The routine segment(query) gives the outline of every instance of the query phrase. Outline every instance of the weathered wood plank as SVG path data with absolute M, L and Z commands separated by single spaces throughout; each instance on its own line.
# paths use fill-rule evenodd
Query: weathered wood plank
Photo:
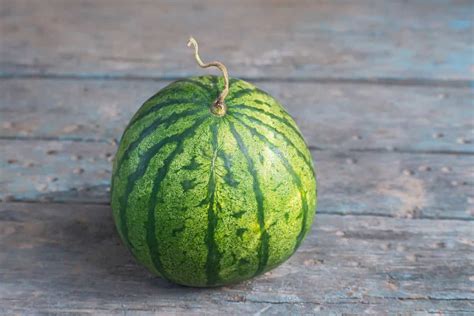
M 394 148 L 411 151 L 455 151 L 474 152 L 474 122 L 473 105 L 474 93 L 473 89 L 379 86 L 348 84 L 284 83 L 259 82 L 258 86 L 269 92 L 284 104 L 298 123 L 310 146 L 315 148 L 358 149 L 389 149 Z M 0 137 L 8 138 L 21 137 L 109 141 L 114 138 L 119 139 L 124 128 L 136 109 L 150 96 L 170 82 L 83 80 L 2 80 L 0 86 L 0 112 L 1 116 Z
M 122 76 L 169 77 L 200 73 L 185 45 L 190 32 L 201 42 L 203 55 L 207 59 L 218 59 L 226 62 L 232 75 L 248 77 L 313 78 L 403 78 L 427 80 L 472 80 L 472 40 L 474 8 L 471 0 L 431 1 L 294 1 L 289 0 L 267 1 L 243 0 L 225 1 L 209 0 L 190 3 L 181 1 L 75 1 L 55 0 L 45 1 L 3 0 L 0 4 L 0 72 L 1 76 L 22 75 Z
M 474 196 L 472 191 L 474 168 L 471 155 L 445 155 L 357 152 L 313 151 L 318 174 L 319 188 L 319 211 L 324 213 L 351 214 L 371 214 L 398 217 L 445 218 L 474 219 Z M 8 141 L 2 140 L 0 146 L 3 150 L 0 189 L 0 197 L 4 200 L 32 201 L 36 200 L 64 202 L 99 203 L 108 203 L 111 166 L 111 160 L 116 148 L 113 144 L 101 143 L 38 141 Z
M 474 230 L 471 222 L 444 220 L 418 220 L 396 219 L 365 216 L 347 216 L 319 215 L 311 233 L 300 249 L 287 263 L 255 280 L 217 289 L 196 289 L 177 286 L 153 277 L 135 263 L 117 238 L 108 206 L 81 205 L 0 203 L 0 313 L 61 313 L 70 312 L 95 313 L 154 312 L 212 314 L 230 313 L 234 315 L 261 312 L 265 314 L 304 314 L 318 311 L 340 313 L 347 312 L 358 314 L 365 312 L 374 314 L 428 311 L 435 313 L 474 313 L 474 294 L 472 290 L 474 270 L 473 261 Z

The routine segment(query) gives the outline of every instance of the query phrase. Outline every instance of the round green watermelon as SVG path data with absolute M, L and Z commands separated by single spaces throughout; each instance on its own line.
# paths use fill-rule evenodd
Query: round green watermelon
M 300 245 L 311 226 L 316 206 L 316 184 L 312 158 L 298 127 L 282 106 L 270 95 L 243 80 L 231 79 L 225 102 L 226 108 L 221 112 L 211 111 L 225 84 L 223 77 L 203 76 L 184 79 L 172 83 L 145 102 L 134 116 L 124 132 L 114 162 L 111 194 L 113 214 L 120 237 L 138 261 L 155 274 L 178 284 L 200 287 L 217 286 L 245 280 L 270 270 L 288 259 Z

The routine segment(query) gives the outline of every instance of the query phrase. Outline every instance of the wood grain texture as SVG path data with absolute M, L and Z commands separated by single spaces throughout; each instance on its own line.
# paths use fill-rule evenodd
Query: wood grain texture
M 472 34 L 473 30 L 472 18 L 474 11 L 471 0 L 431 1 L 295 1 L 287 0 L 269 1 L 241 0 L 225 1 L 209 0 L 196 2 L 174 1 L 111 1 L 107 0 L 81 1 L 51 0 L 47 1 L 1 0 L 0 5 L 0 74 L 4 76 L 27 75 L 51 75 L 81 77 L 93 76 L 104 77 L 116 76 L 167 77 L 184 76 L 200 72 L 185 45 L 191 32 L 200 42 L 204 59 L 218 59 L 226 62 L 232 76 L 251 78 L 271 77 L 304 79 L 315 78 L 385 80 L 413 79 L 419 83 L 435 83 L 439 80 L 458 81 L 462 85 L 468 85 L 473 78 Z
M 396 219 L 365 216 L 344 216 L 322 215 L 318 217 L 311 234 L 299 250 L 289 261 L 278 268 L 254 280 L 231 286 L 213 289 L 196 289 L 177 286 L 153 277 L 135 263 L 131 256 L 120 243 L 112 223 L 111 211 L 108 206 L 81 205 L 0 203 L 0 313 L 107 313 L 121 314 L 125 312 L 146 313 L 160 312 L 220 315 L 227 313 L 235 315 L 261 312 L 266 315 L 315 313 L 319 311 L 337 313 L 387 313 L 420 312 L 468 314 L 474 311 L 474 293 L 472 289 L 474 272 L 473 259 L 474 231 L 471 223 L 463 221 L 441 221 Z
M 471 155 L 445 155 L 390 153 L 322 151 L 313 151 L 319 187 L 319 200 L 318 210 L 323 213 L 346 214 L 363 214 L 408 218 L 449 218 L 474 220 L 474 195 L 472 191 L 474 180 L 474 168 Z M 33 201 L 37 200 L 63 202 L 98 203 L 109 204 L 109 186 L 111 174 L 111 160 L 116 148 L 114 144 L 89 142 L 23 141 L 0 141 L 0 147 L 5 151 L 2 160 L 2 172 L 4 179 L 0 184 L 0 197 L 4 200 Z
M 474 111 L 474 55 L 472 51 L 474 4 L 469 0 L 374 1 L 208 0 L 201 1 L 97 0 L 0 0 L 0 314 L 100 314 L 280 315 L 325 314 L 415 314 L 474 315 Z M 232 76 L 248 79 L 281 100 L 303 131 L 316 162 L 319 184 L 318 213 L 311 234 L 291 259 L 282 266 L 254 280 L 218 289 L 194 289 L 177 286 L 154 277 L 138 266 L 121 243 L 113 225 L 108 197 L 112 157 L 116 149 L 116 142 L 133 113 L 146 98 L 174 79 L 213 72 L 197 68 L 186 42 L 191 33 L 200 41 L 203 60 L 223 60 Z
M 412 151 L 427 151 L 474 152 L 474 116 L 472 109 L 474 90 L 470 89 L 441 87 L 437 88 L 384 86 L 352 84 L 284 83 L 258 82 L 258 86 L 271 94 L 283 104 L 298 123 L 308 143 L 312 148 L 335 149 L 368 149 Z M 107 141 L 118 139 L 135 111 L 147 98 L 170 82 L 162 82 L 123 80 L 114 81 L 98 80 L 48 80 L 44 79 L 0 80 L 0 112 L 2 116 L 0 127 L 0 138 L 19 138 L 62 139 L 92 141 Z

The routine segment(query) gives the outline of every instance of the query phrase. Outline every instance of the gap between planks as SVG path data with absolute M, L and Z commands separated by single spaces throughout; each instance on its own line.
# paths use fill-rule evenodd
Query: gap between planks
M 81 202 L 75 201 L 55 201 L 43 200 L 14 198 L 4 201 L 0 201 L 0 205 L 5 204 L 29 204 L 36 205 L 34 204 L 49 205 L 76 205 L 99 206 L 110 206 L 110 202 L 85 201 Z M 320 211 L 316 210 L 316 216 L 320 215 L 331 216 L 343 217 L 347 216 L 370 217 L 390 218 L 395 219 L 407 219 L 402 217 L 398 217 L 392 214 L 384 214 L 369 212 L 333 212 Z M 474 218 L 464 218 L 445 216 L 431 216 L 421 215 L 423 216 L 410 218 L 410 220 L 417 220 L 440 221 L 453 221 L 470 222 L 474 221 Z
M 352 84 L 373 85 L 396 86 L 423 87 L 438 87 L 461 88 L 470 88 L 474 86 L 474 80 L 452 79 L 407 78 L 385 77 L 363 78 L 364 77 L 355 78 L 333 77 L 253 77 L 239 76 L 240 79 L 251 82 L 307 83 L 330 84 Z M 37 79 L 60 80 L 93 80 L 116 81 L 124 80 L 131 81 L 153 81 L 157 82 L 178 80 L 187 76 L 145 76 L 129 75 L 87 74 L 34 74 L 0 73 L 0 79 L 4 80 L 15 79 Z M 199 74 L 189 74 L 190 77 Z
M 387 154 L 393 153 L 410 154 L 421 154 L 444 155 L 461 155 L 472 156 L 474 155 L 474 151 L 464 150 L 466 151 L 452 150 L 439 150 L 435 149 L 427 150 L 420 150 L 408 148 L 379 148 L 349 148 L 340 152 L 378 153 Z M 118 143 L 117 139 L 112 140 L 89 138 L 73 137 L 46 137 L 24 136 L 0 136 L 0 140 L 11 141 L 40 141 L 49 142 L 49 141 L 62 142 L 97 143 L 105 143 L 107 144 Z M 340 151 L 335 148 L 327 148 L 309 145 L 308 148 L 312 151 Z

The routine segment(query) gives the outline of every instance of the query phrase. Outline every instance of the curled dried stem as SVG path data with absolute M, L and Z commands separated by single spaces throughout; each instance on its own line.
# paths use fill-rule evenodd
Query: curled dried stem
M 227 108 L 224 101 L 229 92 L 229 79 L 227 69 L 223 63 L 217 61 L 213 61 L 208 63 L 204 63 L 199 56 L 198 45 L 197 41 L 191 36 L 187 44 L 188 47 L 194 47 L 194 53 L 195 59 L 201 68 L 216 67 L 220 69 L 223 74 L 225 85 L 223 89 L 220 94 L 211 107 L 211 112 L 216 115 L 221 116 L 225 115 Z

